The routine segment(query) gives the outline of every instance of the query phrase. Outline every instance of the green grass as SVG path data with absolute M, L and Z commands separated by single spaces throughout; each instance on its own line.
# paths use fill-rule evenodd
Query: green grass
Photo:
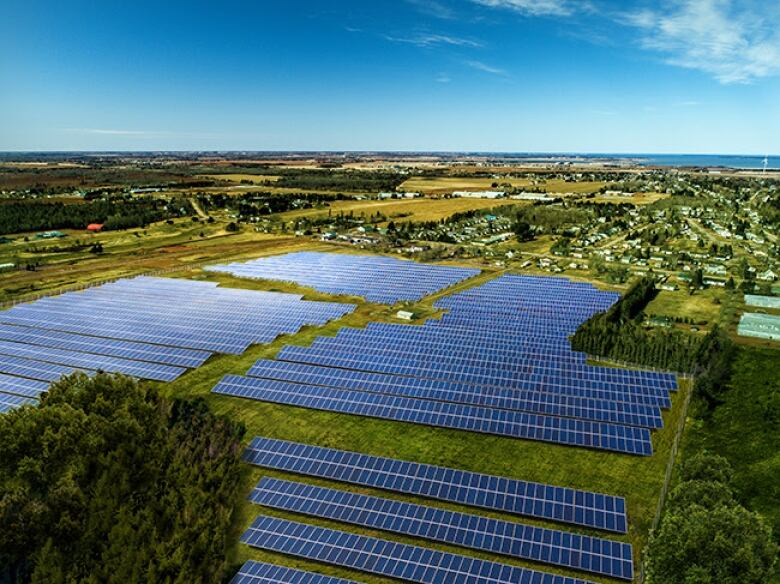
M 217 412 L 239 419 L 247 425 L 247 442 L 255 436 L 266 436 L 398 458 L 607 493 L 627 497 L 629 524 L 629 535 L 622 537 L 564 526 L 563 529 L 631 542 L 634 546 L 637 564 L 654 515 L 677 420 L 679 416 L 686 386 L 674 398 L 673 408 L 664 414 L 665 428 L 653 434 L 655 454 L 651 457 L 639 457 L 431 427 L 265 403 L 211 394 L 210 390 L 222 376 L 229 373 L 242 374 L 258 359 L 272 357 L 286 344 L 308 345 L 318 335 L 335 333 L 343 326 L 361 326 L 376 320 L 392 321 L 396 309 L 361 302 L 355 313 L 320 328 L 308 328 L 295 335 L 282 338 L 271 344 L 252 347 L 241 356 L 214 356 L 203 366 L 189 372 L 173 383 L 160 386 L 169 395 L 186 397 L 203 396 Z M 325 573 L 375 583 L 391 581 L 313 563 L 262 552 L 238 543 L 238 538 L 258 513 L 265 513 L 383 538 L 411 543 L 582 578 L 584 574 L 452 547 L 310 518 L 268 511 L 244 500 L 238 508 L 231 539 L 237 543 L 231 551 L 231 561 L 238 565 L 248 558 L 261 559 Z M 538 521 L 422 499 L 287 475 L 289 478 L 474 513 L 542 525 Z M 321 299 L 317 293 L 293 285 L 245 280 L 203 273 L 202 277 L 217 278 L 223 285 L 305 292 L 307 299 Z M 247 465 L 244 470 L 244 491 L 248 495 L 260 476 L 286 476 Z M 459 286 L 475 285 L 493 276 L 487 273 Z M 424 303 L 418 309 L 434 314 Z
M 738 500 L 746 507 L 763 515 L 772 526 L 775 538 L 780 542 L 780 422 L 780 378 L 778 374 L 780 350 L 740 345 L 729 389 L 722 404 L 709 417 L 702 412 L 688 424 L 683 443 L 683 456 L 688 457 L 702 450 L 709 450 L 727 458 L 735 470 L 734 485 Z

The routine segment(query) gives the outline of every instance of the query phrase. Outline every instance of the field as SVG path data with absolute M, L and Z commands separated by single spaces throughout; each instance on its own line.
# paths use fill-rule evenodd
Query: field
M 698 291 L 694 294 L 689 294 L 687 290 L 667 291 L 663 290 L 659 291 L 656 297 L 650 302 L 645 311 L 649 316 L 666 316 L 673 317 L 683 315 L 694 320 L 694 324 L 705 325 L 711 325 L 717 323 L 722 307 L 722 303 L 725 296 L 725 290 L 717 288 L 710 288 L 705 290 Z
M 194 223 L 189 219 L 176 220 L 172 226 L 162 222 L 145 228 L 89 234 L 83 231 L 65 231 L 69 237 L 53 240 L 32 240 L 26 243 L 20 233 L 12 242 L 0 245 L 0 263 L 12 262 L 19 265 L 29 262 L 42 263 L 35 271 L 19 270 L 0 272 L 0 301 L 46 292 L 50 292 L 69 286 L 79 285 L 156 270 L 178 269 L 193 263 L 253 257 L 270 253 L 282 253 L 289 250 L 324 247 L 308 239 L 260 234 L 248 229 L 235 233 L 226 232 L 224 223 Z M 100 243 L 104 250 L 102 254 L 91 254 L 88 247 L 94 243 Z M 57 251 L 75 245 L 77 241 L 87 244 L 81 250 Z
M 324 207 L 291 211 L 279 214 L 279 218 L 288 221 L 304 218 L 326 217 L 329 212 L 333 215 L 340 213 L 352 213 L 356 216 L 380 213 L 396 222 L 403 221 L 439 221 L 459 212 L 492 208 L 501 206 L 525 204 L 517 201 L 505 199 L 481 199 L 459 198 L 450 199 L 436 198 L 418 198 L 412 199 L 365 200 L 352 200 L 334 201 L 328 207 Z
M 319 329 L 309 329 L 266 346 L 255 346 L 241 356 L 218 356 L 171 384 L 161 387 L 166 393 L 179 396 L 203 396 L 215 410 L 242 420 L 247 426 L 247 441 L 257 435 L 261 435 L 514 477 L 626 496 L 631 530 L 626 537 L 607 535 L 634 543 L 637 562 L 654 515 L 674 432 L 687 385 L 674 400 L 674 408 L 665 414 L 665 428 L 654 433 L 654 456 L 646 458 L 435 428 L 263 403 L 209 394 L 210 390 L 225 373 L 243 374 L 257 358 L 273 357 L 284 344 L 308 345 L 318 335 L 335 334 L 341 326 L 363 326 L 370 321 L 396 321 L 388 308 L 361 302 L 355 313 Z M 335 575 L 350 576 L 348 571 L 307 562 L 272 556 L 237 543 L 231 554 L 237 566 L 247 558 L 264 559 Z M 247 288 L 305 292 L 308 300 L 324 297 L 293 285 L 232 279 L 228 276 L 203 273 L 196 276 Z M 235 541 L 259 512 L 297 519 L 292 515 L 267 511 L 244 501 L 240 507 L 231 538 Z M 243 486 L 247 495 L 261 475 L 283 476 L 279 473 L 246 466 Z M 413 543 L 421 541 L 349 526 L 346 530 Z M 508 559 L 501 559 L 508 563 L 554 571 L 551 567 Z M 307 517 L 303 521 L 344 529 L 343 525 L 327 521 L 317 521 Z M 464 511 L 474 511 L 460 506 L 435 502 L 437 506 Z M 350 486 L 350 490 L 385 496 L 389 494 Z M 451 546 L 430 544 L 434 547 L 460 553 L 464 552 Z M 362 576 L 365 582 L 391 582 L 385 579 Z M 432 314 L 429 299 L 419 307 Z M 306 482 L 327 485 L 327 481 L 304 478 Z M 514 517 L 518 521 L 542 525 L 531 519 Z M 466 555 L 489 557 L 469 550 Z M 483 514 L 498 517 L 502 514 L 478 511 Z M 492 278 L 493 274 L 486 274 L 476 281 Z M 390 498 L 416 499 L 392 494 Z
M 558 179 L 552 179 L 537 181 L 525 179 L 474 177 L 414 177 L 405 181 L 399 188 L 408 192 L 419 192 L 427 194 L 445 194 L 460 190 L 503 190 L 499 187 L 495 187 L 491 185 L 508 183 L 515 187 L 539 187 L 544 189 L 549 193 L 588 193 L 596 191 L 606 184 L 602 182 L 569 182 Z
M 272 175 L 244 174 L 217 174 L 213 175 L 203 175 L 203 178 L 215 180 L 236 182 L 247 181 L 256 184 L 262 184 L 266 182 L 275 182 L 281 177 Z

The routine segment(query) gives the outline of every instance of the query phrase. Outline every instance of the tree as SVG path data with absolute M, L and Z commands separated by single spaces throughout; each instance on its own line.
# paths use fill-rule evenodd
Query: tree
M 530 225 L 526 222 L 522 221 L 517 221 L 514 225 L 513 229 L 516 236 L 519 241 L 523 242 L 532 240 L 534 238 L 534 234 L 532 229 Z
M 736 503 L 730 484 L 733 471 L 725 458 L 702 452 L 685 461 L 680 470 L 680 481 L 670 494 L 659 530 L 652 536 L 648 551 L 647 584 L 764 584 L 771 580 L 778 547 L 772 539 L 771 531 L 760 515 L 753 513 Z
M 651 584 L 767 584 L 772 573 L 777 549 L 771 538 L 771 532 L 760 516 L 739 506 L 718 505 L 711 510 L 693 503 L 683 511 L 668 513 L 652 543 L 652 553 L 649 557 L 647 581 Z
M 78 373 L 53 385 L 37 407 L 26 406 L 0 416 L 0 581 L 45 582 L 213 582 L 224 578 L 227 535 L 240 484 L 240 445 L 244 426 L 212 414 L 204 401 L 162 400 L 155 391 L 129 378 L 99 373 L 92 378 Z
M 240 229 L 239 228 L 236 222 L 231 222 L 225 227 L 225 231 L 230 232 L 236 232 Z

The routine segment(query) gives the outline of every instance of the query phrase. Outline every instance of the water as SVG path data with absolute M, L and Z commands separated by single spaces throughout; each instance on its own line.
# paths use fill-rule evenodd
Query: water
M 629 164 L 649 166 L 684 167 L 716 167 L 736 169 L 763 169 L 765 156 L 737 155 L 674 154 L 648 154 L 644 153 L 628 154 L 613 154 L 607 153 L 593 154 L 545 153 L 507 153 L 500 156 L 530 162 L 591 163 L 602 163 Z M 767 169 L 780 169 L 780 155 L 771 156 L 767 157 Z

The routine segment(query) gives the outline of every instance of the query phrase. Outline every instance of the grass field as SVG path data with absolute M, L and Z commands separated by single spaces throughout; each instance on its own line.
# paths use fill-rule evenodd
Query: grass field
M 273 175 L 247 174 L 216 174 L 214 175 L 202 175 L 203 178 L 235 182 L 248 181 L 254 184 L 262 184 L 266 182 L 275 182 L 281 177 Z
M 32 260 L 43 263 L 36 271 L 13 270 L 0 273 L 0 301 L 38 293 L 54 291 L 65 287 L 132 275 L 152 270 L 168 270 L 206 261 L 224 261 L 307 248 L 318 249 L 326 247 L 307 238 L 261 234 L 251 229 L 244 229 L 236 233 L 229 233 L 224 230 L 224 223 L 194 223 L 188 218 L 169 225 L 162 221 L 147 228 L 105 232 L 94 235 L 79 231 L 70 231 L 67 238 L 37 242 L 24 242 L 20 234 L 12 243 L 0 245 L 0 263 L 11 262 L 21 265 Z M 78 251 L 57 252 L 52 248 L 73 245 L 78 239 L 89 244 L 100 242 L 104 250 L 103 254 L 91 254 L 87 248 Z M 30 250 L 34 247 L 40 251 L 35 254 Z
M 691 295 L 684 289 L 673 291 L 660 290 L 657 295 L 648 305 L 645 311 L 650 316 L 667 316 L 671 317 L 682 316 L 692 318 L 695 323 L 702 325 L 712 325 L 717 322 L 720 314 L 725 293 L 723 289 L 711 287 Z
M 334 215 L 341 213 L 352 213 L 356 216 L 363 214 L 367 216 L 379 212 L 397 223 L 404 221 L 438 221 L 449 217 L 456 213 L 471 210 L 488 209 L 500 206 L 528 204 L 512 200 L 504 199 L 495 200 L 460 198 L 449 199 L 429 198 L 419 198 L 415 199 L 359 200 L 333 201 L 329 207 L 323 207 L 290 211 L 277 215 L 280 219 L 288 221 L 299 219 L 305 217 L 326 217 L 329 212 Z
M 161 387 L 169 395 L 186 397 L 203 396 L 215 410 L 243 421 L 247 427 L 247 442 L 256 434 L 471 470 L 626 496 L 631 530 L 626 537 L 613 537 L 634 543 L 637 562 L 654 515 L 677 420 L 686 386 L 674 400 L 674 408 L 665 414 L 665 428 L 654 433 L 654 456 L 645 458 L 429 427 L 264 403 L 210 394 L 211 387 L 226 373 L 244 373 L 258 358 L 273 357 L 284 344 L 308 345 L 318 335 L 336 333 L 341 326 L 362 326 L 375 320 L 394 321 L 392 309 L 361 302 L 356 312 L 324 327 L 305 330 L 296 335 L 280 339 L 271 345 L 255 346 L 241 356 L 215 356 L 201 367 L 188 373 L 175 382 Z M 261 559 L 354 579 L 355 574 L 344 570 L 258 551 L 237 543 L 240 535 L 257 514 L 261 512 L 404 542 L 422 544 L 421 541 L 340 524 L 263 510 L 245 501 L 240 505 L 231 537 L 236 544 L 230 555 L 237 566 L 248 558 Z M 235 279 L 203 273 L 196 276 L 246 288 L 304 292 L 309 300 L 324 297 L 293 285 Z M 244 492 L 248 495 L 261 475 L 280 476 L 284 474 L 245 466 L 244 471 Z M 350 486 L 349 490 L 426 503 L 420 499 Z M 479 557 L 491 556 L 425 541 L 424 545 Z M 506 558 L 500 561 L 550 571 L 554 568 Z M 470 512 L 475 510 L 451 504 L 427 502 L 436 506 Z M 307 482 L 338 487 L 336 483 L 289 476 Z M 360 581 L 377 583 L 391 580 L 360 575 Z M 463 286 L 491 278 L 494 274 L 486 274 Z M 517 521 L 542 525 L 531 519 L 515 517 Z M 503 515 L 480 510 L 480 514 L 498 517 Z M 420 307 L 431 313 L 429 300 Z M 583 533 L 597 533 L 573 528 Z
M 526 179 L 475 177 L 413 177 L 403 182 L 399 189 L 409 192 L 419 192 L 427 194 L 445 194 L 460 190 L 501 190 L 500 187 L 491 187 L 495 183 L 501 184 L 508 183 L 515 187 L 526 187 L 537 186 L 545 189 L 549 193 L 588 193 L 596 191 L 606 184 L 602 182 L 568 182 L 558 179 L 553 179 L 538 181 L 533 181 Z

